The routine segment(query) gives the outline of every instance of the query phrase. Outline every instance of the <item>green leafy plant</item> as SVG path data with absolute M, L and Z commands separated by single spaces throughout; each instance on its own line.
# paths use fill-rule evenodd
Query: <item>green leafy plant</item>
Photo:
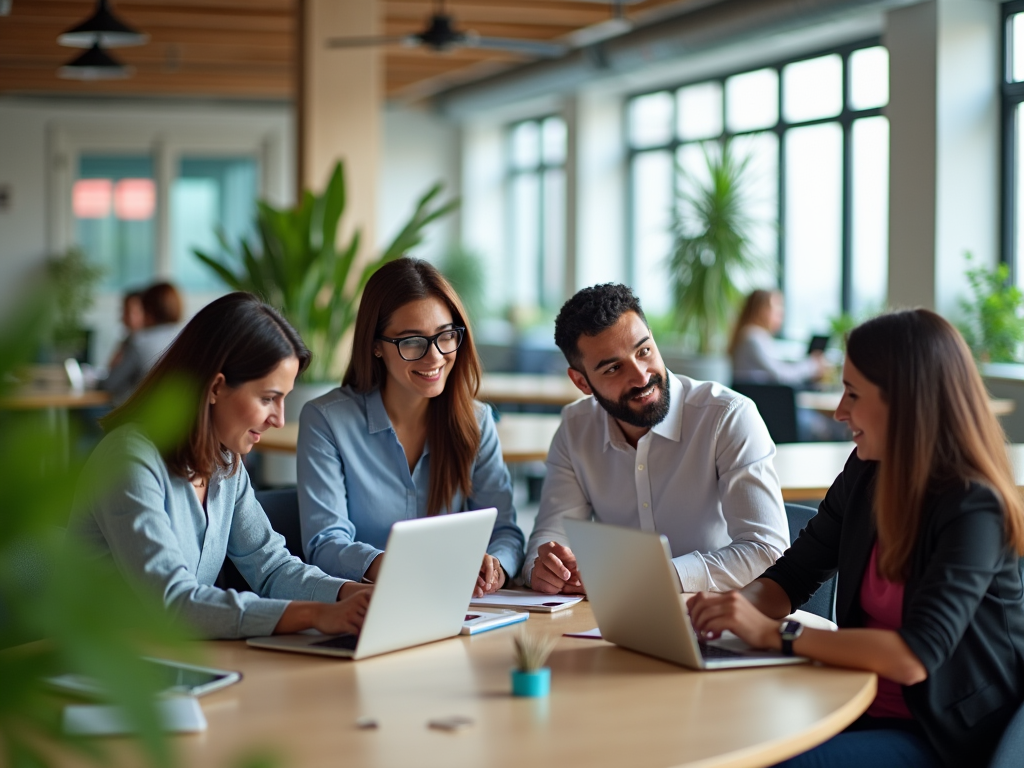
M 290 209 L 278 209 L 263 201 L 258 203 L 257 222 L 259 245 L 252 244 L 243 238 L 234 246 L 219 234 L 222 254 L 212 255 L 196 250 L 194 254 L 232 289 L 253 292 L 281 310 L 313 353 L 312 363 L 305 375 L 307 381 L 324 382 L 340 378 L 339 343 L 355 319 L 360 294 L 371 275 L 382 265 L 405 254 L 422 241 L 424 227 L 454 210 L 459 202 L 437 203 L 443 186 L 437 183 L 420 198 L 410 219 L 384 251 L 363 266 L 356 263 L 361 241 L 360 229 L 356 229 L 347 243 L 337 246 L 339 224 L 345 210 L 347 196 L 343 164 L 338 162 L 322 195 L 304 190 L 299 205 Z
M 846 340 L 850 332 L 861 322 L 852 314 L 848 312 L 844 312 L 829 318 L 829 333 L 831 342 L 836 344 L 845 351 Z
M 62 348 L 79 344 L 84 336 L 84 315 L 93 306 L 95 287 L 106 271 L 101 267 L 91 264 L 80 249 L 72 248 L 60 255 L 49 258 L 46 266 L 47 276 L 54 293 L 56 312 L 55 320 L 52 325 L 52 339 L 55 347 Z
M 757 253 L 752 240 L 756 220 L 747 214 L 749 158 L 738 158 L 729 141 L 720 145 L 720 152 L 704 151 L 707 175 L 706 181 L 677 168 L 676 204 L 673 213 L 672 231 L 674 240 L 669 263 L 676 326 L 685 338 L 695 339 L 698 353 L 708 354 L 721 347 L 731 321 L 744 295 L 744 276 L 767 267 L 766 259 Z
M 440 261 L 438 268 L 455 289 L 462 301 L 472 322 L 478 321 L 484 314 L 486 280 L 483 262 L 477 254 L 460 246 L 449 250 Z
M 984 362 L 1014 362 L 1019 360 L 1021 346 L 1024 341 L 1024 293 L 1010 281 L 1008 264 L 1002 263 L 991 269 L 975 264 L 973 255 L 969 252 L 964 255 L 969 267 L 965 272 L 971 296 L 961 301 L 962 319 L 958 326 L 977 360 Z
M 118 479 L 120 467 L 110 467 L 100 476 L 79 477 L 81 463 L 73 458 L 68 463 L 51 460 L 64 450 L 63 437 L 47 425 L 45 412 L 0 411 L 0 485 L 4 490 L 4 514 L 0 515 L 0 650 L 0 760 L 11 766 L 44 766 L 63 749 L 80 752 L 101 764 L 107 762 L 100 744 L 65 734 L 60 727 L 62 701 L 49 693 L 43 679 L 54 674 L 75 673 L 94 678 L 109 694 L 109 702 L 123 708 L 151 764 L 162 767 L 173 765 L 173 755 L 162 733 L 154 705 L 161 682 L 140 657 L 157 649 L 183 654 L 185 636 L 164 611 L 159 598 L 133 590 L 108 559 L 98 558 L 73 536 L 63 536 L 76 490 L 100 493 Z M 4 395 L 13 371 L 27 360 L 51 326 L 60 294 L 51 288 L 28 296 L 22 307 L 0 321 L 0 396 Z M 174 391 L 166 391 L 150 404 L 152 414 L 177 414 L 183 405 Z M 177 438 L 173 422 L 156 431 L 165 439 Z

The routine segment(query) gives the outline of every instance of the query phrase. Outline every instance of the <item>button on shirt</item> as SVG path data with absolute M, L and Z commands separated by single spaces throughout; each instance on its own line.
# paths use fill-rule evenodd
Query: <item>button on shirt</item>
M 752 401 L 720 385 L 668 374 L 670 405 L 668 416 L 640 439 L 635 449 L 630 446 L 617 423 L 591 396 L 563 408 L 562 421 L 550 448 L 538 518 L 527 549 L 525 578 L 529 581 L 539 546 L 550 540 L 569 546 L 562 521 L 567 518 L 588 519 L 661 533 L 667 536 L 684 591 L 725 590 L 746 586 L 774 562 L 789 545 L 788 527 L 778 479 L 772 462 L 776 449 Z
M 379 389 L 363 394 L 344 386 L 306 404 L 301 413 L 297 453 L 297 473 L 303 546 L 307 559 L 330 574 L 360 580 L 375 557 L 382 553 L 393 522 L 427 516 L 431 452 L 429 440 L 411 474 L 406 455 L 388 416 Z M 498 559 L 507 573 L 514 576 L 522 566 L 524 536 L 516 524 L 510 477 L 504 462 L 490 407 L 477 403 L 477 415 L 481 433 L 480 445 L 471 471 L 472 495 L 468 498 L 457 492 L 445 513 L 496 507 L 498 514 L 487 552 Z

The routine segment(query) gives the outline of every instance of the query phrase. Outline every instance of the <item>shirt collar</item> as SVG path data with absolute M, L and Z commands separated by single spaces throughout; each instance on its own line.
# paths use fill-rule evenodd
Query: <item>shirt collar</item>
M 384 406 L 380 388 L 376 388 L 365 395 L 366 410 L 368 433 L 373 434 L 392 429 L 392 424 Z
M 663 420 L 652 428 L 651 432 L 675 442 L 682 441 L 682 420 L 683 402 L 685 391 L 681 381 L 666 368 L 666 375 L 669 386 L 670 403 L 669 412 Z M 611 446 L 624 447 L 628 445 L 622 432 L 611 415 L 598 405 L 604 416 L 604 445 L 605 449 Z

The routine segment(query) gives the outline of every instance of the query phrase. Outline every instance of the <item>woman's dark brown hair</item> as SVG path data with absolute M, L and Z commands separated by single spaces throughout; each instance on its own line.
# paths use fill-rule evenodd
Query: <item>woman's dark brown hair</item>
M 745 302 L 734 326 L 727 350 L 730 355 L 734 354 L 739 343 L 742 332 L 746 327 L 752 324 L 760 324 L 760 319 L 778 291 L 761 289 L 757 289 L 750 293 Z
M 180 295 L 176 288 L 171 284 L 166 282 L 159 282 L 142 291 L 140 298 L 147 326 L 179 323 L 182 313 L 182 303 Z
M 298 334 L 277 311 L 252 294 L 237 291 L 217 299 L 199 311 L 187 324 L 127 401 L 100 422 L 107 432 L 126 423 L 137 422 L 145 429 L 154 398 L 167 386 L 181 387 L 184 401 L 191 410 L 180 417 L 189 420 L 190 427 L 185 437 L 162 452 L 170 471 L 178 476 L 210 478 L 217 469 L 237 469 L 238 455 L 226 453 L 214 435 L 208 402 L 210 390 L 217 375 L 223 373 L 226 385 L 233 388 L 268 375 L 286 358 L 297 357 L 300 373 L 309 365 L 310 354 Z
M 930 310 L 920 309 L 886 314 L 865 322 L 850 333 L 847 345 L 847 360 L 880 390 L 889 412 L 884 456 L 879 463 L 875 494 L 875 510 L 879 542 L 879 570 L 889 580 L 904 581 L 920 529 L 923 506 L 929 489 L 971 481 L 989 486 L 1002 502 L 1008 544 L 1024 556 L 1024 503 L 1015 484 L 1003 431 L 991 410 L 986 391 L 967 346 L 957 330 L 944 319 Z
M 427 414 L 427 437 L 432 456 L 427 507 L 428 515 L 437 515 L 448 507 L 457 492 L 470 496 L 472 485 L 472 469 L 481 439 L 474 402 L 479 387 L 481 368 L 465 310 L 460 299 L 448 281 L 428 262 L 411 258 L 400 258 L 381 267 L 368 281 L 361 300 L 355 324 L 352 358 L 341 384 L 363 393 L 385 386 L 387 372 L 384 362 L 373 354 L 375 339 L 383 333 L 395 311 L 410 302 L 430 298 L 437 298 L 449 309 L 454 325 L 465 327 L 465 334 L 442 393 L 430 401 Z

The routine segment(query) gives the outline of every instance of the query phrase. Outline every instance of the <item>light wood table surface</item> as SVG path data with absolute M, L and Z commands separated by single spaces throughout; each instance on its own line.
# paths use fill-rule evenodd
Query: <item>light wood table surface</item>
M 298 768 L 377 766 L 431 768 L 521 768 L 529 765 L 650 768 L 740 768 L 770 765 L 826 740 L 858 717 L 873 699 L 877 678 L 871 673 L 811 665 L 697 673 L 596 640 L 560 638 L 551 658 L 551 697 L 536 700 L 510 696 L 513 626 L 470 637 L 460 637 L 356 662 L 253 649 L 240 642 L 207 643 L 205 663 L 243 672 L 241 683 L 199 699 L 209 724 L 207 733 L 174 738 L 181 764 L 195 768 L 232 766 L 240 754 L 268 752 L 281 756 L 282 765 Z M 530 632 L 559 634 L 596 627 L 588 602 L 566 612 L 531 616 L 526 625 Z M 446 732 L 428 728 L 428 720 L 457 715 L 470 717 L 475 723 L 459 732 Z M 354 725 L 358 717 L 373 717 L 380 727 L 362 731 Z
M 567 375 L 485 373 L 482 377 L 477 399 L 485 402 L 564 406 L 584 396 L 573 384 Z
M 14 391 L 0 399 L 0 409 L 9 410 L 75 409 L 108 405 L 110 401 L 110 394 L 104 391 L 94 390 L 73 390 L 69 388 L 46 388 L 30 387 Z
M 798 407 L 818 411 L 831 416 L 838 407 L 842 395 L 842 391 L 801 391 L 796 393 L 796 402 Z M 1004 398 L 990 398 L 989 402 L 993 413 L 997 416 L 1004 416 L 1014 412 L 1016 405 L 1014 399 Z
M 560 416 L 556 414 L 530 414 L 508 413 L 503 415 L 496 424 L 504 461 L 508 463 L 513 463 L 545 460 L 552 438 L 560 423 Z M 255 446 L 256 450 L 295 453 L 298 435 L 298 424 L 291 422 L 279 429 L 271 429 L 264 432 L 259 443 Z
M 855 445 L 851 442 L 821 442 L 784 444 L 777 445 L 774 465 L 780 481 L 784 500 L 821 499 L 841 472 Z M 1024 489 L 1024 444 L 1012 444 L 1007 447 L 1014 470 L 1017 487 Z

